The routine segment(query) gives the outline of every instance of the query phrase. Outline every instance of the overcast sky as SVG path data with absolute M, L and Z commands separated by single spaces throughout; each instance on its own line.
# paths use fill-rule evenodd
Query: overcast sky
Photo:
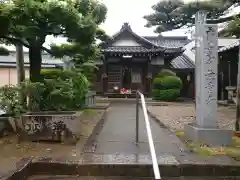
M 134 32 L 135 32 L 140 35 L 154 35 L 153 29 L 144 27 L 146 23 L 145 19 L 143 19 L 143 16 L 149 14 L 154 11 L 150 8 L 160 0 L 100 0 L 107 6 L 108 10 L 107 18 L 105 22 L 101 27 L 110 35 L 112 35 L 119 31 L 121 27 L 124 22 L 129 22 Z M 181 30 L 177 32 L 180 35 L 184 35 L 185 31 L 184 34 Z M 165 33 L 165 35 L 172 35 L 172 33 Z
M 147 28 L 143 26 L 147 23 L 146 22 L 144 18 L 143 20 L 143 16 L 152 13 L 153 11 L 151 7 L 155 4 L 161 0 L 98 0 L 101 1 L 107 6 L 108 10 L 106 21 L 101 26 L 106 32 L 108 35 L 112 35 L 118 32 L 123 24 L 124 22 L 128 22 L 131 26 L 134 32 L 138 34 L 143 36 L 147 36 L 156 35 L 154 32 L 153 28 Z M 66 41 L 62 38 L 57 38 L 57 39 L 51 36 L 48 36 L 44 45 L 48 48 L 50 44 L 55 43 L 59 44 L 64 42 Z M 169 36 L 186 36 L 186 29 L 185 29 L 176 30 L 172 32 L 168 32 L 162 34 L 164 35 Z M 188 2 L 192 0 L 184 0 Z M 240 7 L 239 6 L 238 11 L 239 12 L 240 11 Z M 230 12 L 234 14 L 234 11 Z

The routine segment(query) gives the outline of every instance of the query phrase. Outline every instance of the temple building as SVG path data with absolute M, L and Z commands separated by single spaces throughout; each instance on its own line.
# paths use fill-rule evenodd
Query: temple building
M 118 33 L 113 36 L 111 40 L 107 41 L 103 46 L 102 52 L 104 57 L 96 63 L 98 66 L 96 83 L 94 83 L 94 88 L 98 94 L 108 96 L 116 96 L 120 94 L 120 89 L 124 88 L 130 90 L 131 94 L 135 94 L 136 90 L 140 90 L 147 96 L 151 96 L 153 78 L 159 73 L 161 69 L 172 69 L 183 80 L 184 86 L 182 92 L 182 96 L 188 96 L 193 93 L 188 91 L 193 77 L 194 67 L 195 67 L 193 62 L 187 58 L 182 58 L 182 54 L 184 50 L 184 46 L 190 42 L 187 37 L 182 36 L 178 37 L 150 36 L 147 37 L 138 35 L 133 31 L 128 23 L 124 23 L 124 24 Z

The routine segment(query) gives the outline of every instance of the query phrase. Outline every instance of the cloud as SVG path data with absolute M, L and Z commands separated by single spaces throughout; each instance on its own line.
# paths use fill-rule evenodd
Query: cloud
M 149 14 L 153 11 L 151 7 L 158 2 L 160 1 L 158 0 L 102 0 L 103 3 L 107 6 L 108 10 L 107 18 L 104 24 L 100 26 L 110 35 L 112 35 L 119 31 L 124 22 L 128 22 L 131 26 L 134 32 L 135 32 L 140 35 L 150 36 L 151 35 L 156 35 L 154 32 L 154 28 L 147 28 L 143 26 L 147 23 L 146 22 L 143 18 L 143 16 Z M 180 35 L 184 35 L 185 31 L 183 32 L 178 30 L 178 31 L 174 32 L 174 36 L 176 33 Z M 163 33 L 166 35 L 173 35 L 173 33 Z

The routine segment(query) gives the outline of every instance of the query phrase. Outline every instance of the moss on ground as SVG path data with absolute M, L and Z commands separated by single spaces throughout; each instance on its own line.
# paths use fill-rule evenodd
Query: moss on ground
M 84 114 L 87 115 L 93 115 L 97 114 L 97 110 L 91 109 L 84 109 Z
M 176 136 L 180 137 L 184 137 L 184 132 L 180 131 L 178 131 L 177 133 L 176 131 Z
M 208 145 L 204 144 L 197 143 L 191 142 L 186 142 L 186 147 L 192 152 L 198 153 L 199 155 L 206 156 L 224 155 L 230 156 L 231 157 L 238 161 L 240 161 L 240 138 L 234 136 L 232 139 L 232 145 L 228 147 L 209 147 Z M 176 132 L 176 135 L 180 138 L 184 138 L 184 132 Z

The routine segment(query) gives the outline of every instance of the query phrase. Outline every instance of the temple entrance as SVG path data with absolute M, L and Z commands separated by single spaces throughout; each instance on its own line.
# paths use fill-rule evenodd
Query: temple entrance
M 132 70 L 131 68 L 127 66 L 123 66 L 122 73 L 122 88 L 129 89 L 131 89 L 132 77 L 131 78 L 132 74 Z

